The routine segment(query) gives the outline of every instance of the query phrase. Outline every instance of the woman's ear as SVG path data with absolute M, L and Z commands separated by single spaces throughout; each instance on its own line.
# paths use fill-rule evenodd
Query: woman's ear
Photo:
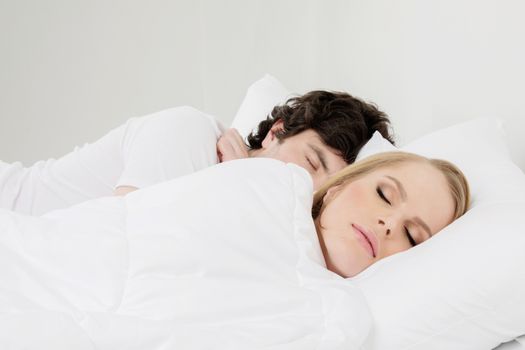
M 281 119 L 274 123 L 263 140 L 261 144 L 262 144 L 262 148 L 267 148 L 273 143 L 278 141 L 278 140 L 275 134 L 280 132 L 284 129 L 283 122 Z
M 333 200 L 342 187 L 341 188 L 342 184 L 338 184 L 340 185 L 334 185 L 329 188 L 323 196 L 322 201 L 319 207 L 319 202 L 316 201 L 316 206 L 315 220 L 320 223 L 321 213 L 327 205 L 329 205 L 330 201 Z
M 328 201 L 332 200 L 340 190 L 342 188 L 342 184 L 338 184 L 340 185 L 335 185 L 329 188 L 323 197 L 323 203 L 328 203 Z

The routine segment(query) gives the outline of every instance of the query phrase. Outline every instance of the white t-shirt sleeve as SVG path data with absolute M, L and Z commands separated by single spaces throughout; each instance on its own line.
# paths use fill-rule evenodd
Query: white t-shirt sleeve
M 27 168 L 18 163 L 11 164 L 0 161 L 0 207 L 22 213 L 34 215 L 40 215 L 56 209 L 64 208 L 90 199 L 112 195 L 115 188 L 119 186 L 132 186 L 140 188 L 191 173 L 217 163 L 216 142 L 221 133 L 222 127 L 214 118 L 191 107 L 177 107 L 142 117 L 133 118 L 96 141 L 85 145 L 59 158 L 40 161 Z
M 40 215 L 56 209 L 64 208 L 87 200 L 104 196 L 112 195 L 114 186 L 122 172 L 123 165 L 120 147 L 127 124 L 114 129 L 98 140 L 80 147 L 76 147 L 73 151 L 57 159 L 42 160 L 27 168 L 18 162 L 11 164 L 0 162 L 0 207 L 22 213 L 33 215 Z
M 217 163 L 216 143 L 222 132 L 222 125 L 211 116 L 189 106 L 184 106 L 161 111 L 129 122 L 121 145 L 124 163 L 124 169 L 114 188 L 121 186 L 130 186 L 141 188 L 160 182 L 165 181 L 197 171 Z

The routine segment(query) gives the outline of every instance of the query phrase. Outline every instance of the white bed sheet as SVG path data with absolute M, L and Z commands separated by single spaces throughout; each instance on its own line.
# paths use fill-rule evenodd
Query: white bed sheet
M 287 349 L 359 349 L 369 331 L 371 316 L 361 293 L 354 285 L 325 269 L 311 214 L 312 181 L 303 169 L 273 160 L 258 159 L 228 162 L 192 175 L 135 192 L 125 198 L 107 197 L 37 218 L 0 210 L 0 320 L 0 349 L 98 349 Z

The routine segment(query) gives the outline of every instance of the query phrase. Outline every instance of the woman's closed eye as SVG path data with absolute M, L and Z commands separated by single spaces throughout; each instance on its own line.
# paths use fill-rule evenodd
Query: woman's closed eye
M 407 239 L 411 245 L 411 246 L 415 246 L 418 244 L 417 243 L 410 232 L 407 227 L 404 227 L 405 233 Z M 380 198 L 389 205 L 391 205 L 391 203 L 385 195 L 381 187 L 377 187 L 376 190 L 377 193 Z
M 381 199 L 390 205 L 391 205 L 391 203 L 386 197 L 384 194 L 382 189 L 380 188 L 382 187 L 377 187 L 376 190 L 377 193 Z
M 412 235 L 406 226 L 405 228 L 404 226 L 405 233 L 407 238 L 409 242 L 413 247 L 417 245 L 417 243 L 414 239 Z

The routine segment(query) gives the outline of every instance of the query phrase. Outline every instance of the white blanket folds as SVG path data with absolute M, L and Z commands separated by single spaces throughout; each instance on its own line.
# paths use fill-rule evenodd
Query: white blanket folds
M 88 202 L 38 218 L 19 215 L 6 211 L 0 211 L 0 349 L 263 349 L 359 349 L 369 332 L 371 317 L 360 291 L 350 283 L 325 269 L 313 222 L 310 215 L 312 185 L 308 174 L 298 167 L 267 159 L 250 159 L 228 162 L 185 177 L 150 187 L 121 198 L 110 197 Z

